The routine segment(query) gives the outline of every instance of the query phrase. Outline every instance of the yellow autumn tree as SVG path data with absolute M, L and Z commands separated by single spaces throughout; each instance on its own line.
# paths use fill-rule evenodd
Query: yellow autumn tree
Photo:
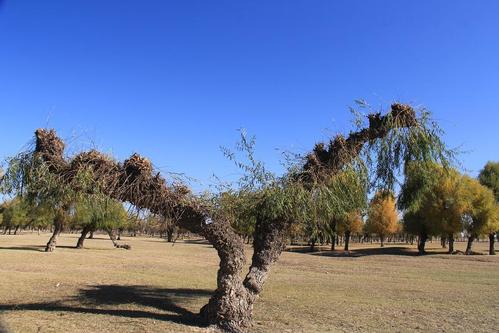
M 492 190 L 482 185 L 475 179 L 465 176 L 463 178 L 463 185 L 465 186 L 466 206 L 463 217 L 464 227 L 468 235 L 468 244 L 466 250 L 466 254 L 472 254 L 472 245 L 474 240 L 478 238 L 478 236 L 489 233 L 489 228 L 495 228 L 497 217 L 497 204 Z
M 365 227 L 367 233 L 376 234 L 380 237 L 381 247 L 383 247 L 386 236 L 396 233 L 398 229 L 398 217 L 394 195 L 392 193 L 382 192 L 377 192 L 371 202 Z

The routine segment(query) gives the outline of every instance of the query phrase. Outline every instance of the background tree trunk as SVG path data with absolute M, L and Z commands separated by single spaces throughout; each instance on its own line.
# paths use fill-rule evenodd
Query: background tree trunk
M 449 234 L 448 237 L 448 245 L 449 243 L 448 252 L 449 254 L 453 254 L 454 252 L 454 236 L 453 234 Z
M 349 251 L 350 234 L 350 231 L 346 231 L 345 234 L 345 244 L 344 249 L 345 251 Z
M 473 242 L 475 237 L 473 236 L 469 236 L 468 239 L 468 241 L 465 253 L 467 255 L 471 255 L 472 253 L 472 248 Z
M 427 232 L 422 232 L 419 237 L 418 242 L 418 251 L 419 255 L 423 255 L 426 253 L 425 248 L 426 242 L 428 238 L 428 235 L 425 233 Z
M 490 233 L 489 236 L 489 255 L 495 255 L 495 235 L 497 234 L 493 233 Z
M 171 243 L 172 241 L 173 243 L 175 229 L 173 227 L 169 228 L 171 227 L 167 228 L 166 232 L 167 236 L 167 242 Z

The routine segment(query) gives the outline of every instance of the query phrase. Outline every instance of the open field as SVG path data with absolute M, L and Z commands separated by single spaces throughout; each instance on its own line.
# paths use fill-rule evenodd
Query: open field
M 59 242 L 60 247 L 53 253 L 41 252 L 49 235 L 26 234 L 18 236 L 0 236 L 0 317 L 11 332 L 205 332 L 209 329 L 198 326 L 194 313 L 206 302 L 215 286 L 215 279 L 218 263 L 215 251 L 201 241 L 179 242 L 173 246 L 159 239 L 147 238 L 124 238 L 132 246 L 132 251 L 113 249 L 110 241 L 102 235 L 93 240 L 87 240 L 83 250 L 73 249 L 78 235 L 63 234 Z M 390 246 L 384 250 L 369 246 L 358 250 L 357 244 L 352 244 L 352 256 L 344 256 L 341 251 L 310 254 L 285 252 L 274 268 L 260 300 L 256 303 L 254 332 L 494 332 L 499 328 L 499 256 L 452 256 L 440 254 L 439 244 L 435 242 L 427 245 L 433 254 L 422 257 L 414 256 L 415 249 L 404 249 L 399 246 Z M 476 243 L 476 250 L 486 252 L 487 243 Z M 465 243 L 457 243 L 457 249 L 464 250 Z

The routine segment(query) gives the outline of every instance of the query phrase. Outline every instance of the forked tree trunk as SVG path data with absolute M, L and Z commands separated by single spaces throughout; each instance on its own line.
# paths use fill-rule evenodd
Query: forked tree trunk
M 425 233 L 427 232 L 422 232 L 419 237 L 418 242 L 418 251 L 419 255 L 423 255 L 426 253 L 425 248 L 426 242 L 428 238 L 428 235 Z
M 448 237 L 448 252 L 449 254 L 453 254 L 454 252 L 454 242 L 455 242 L 454 238 L 454 234 L 449 234 Z
M 350 233 L 351 235 L 350 231 L 346 231 L 345 234 L 345 244 L 344 249 L 345 251 L 349 251 Z
M 490 233 L 489 236 L 489 255 L 495 255 L 495 235 L 497 234 L 493 233 Z
M 473 242 L 475 237 L 471 235 L 471 236 L 468 237 L 468 240 L 466 249 L 465 254 L 467 255 L 471 255 L 473 254 L 472 249 Z
M 85 225 L 83 228 L 81 235 L 78 240 L 77 243 L 76 247 L 77 249 L 81 249 L 83 248 L 84 242 L 88 233 L 92 230 L 92 227 L 88 225 Z
M 249 272 L 243 282 L 240 274 L 244 266 L 245 258 L 242 238 L 235 234 L 229 224 L 225 222 L 206 227 L 205 235 L 212 243 L 217 250 L 220 258 L 220 266 L 217 281 L 217 289 L 207 305 L 201 309 L 201 316 L 210 324 L 215 324 L 228 332 L 245 332 L 251 327 L 253 318 L 253 304 L 258 298 L 268 277 L 270 267 L 279 257 L 285 246 L 286 235 L 288 223 L 280 221 L 263 221 L 258 219 L 253 243 L 254 251 Z

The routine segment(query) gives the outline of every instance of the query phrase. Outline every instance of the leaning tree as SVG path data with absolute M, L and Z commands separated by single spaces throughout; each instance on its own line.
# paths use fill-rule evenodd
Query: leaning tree
M 217 287 L 209 301 L 200 311 L 201 318 L 228 332 L 245 332 L 252 326 L 253 305 L 261 293 L 272 264 L 277 261 L 286 243 L 288 232 L 295 223 L 308 219 L 310 214 L 320 209 L 330 211 L 332 216 L 353 211 L 359 205 L 350 203 L 356 194 L 345 189 L 344 173 L 357 167 L 368 169 L 372 175 L 372 185 L 377 188 L 392 189 L 399 169 L 406 161 L 418 159 L 447 160 L 447 152 L 440 138 L 441 133 L 437 125 L 429 120 L 427 111 L 418 112 L 408 105 L 393 104 L 387 114 L 370 113 L 367 124 L 357 122 L 359 128 L 345 137 L 339 134 L 327 144 L 317 144 L 311 153 L 304 157 L 300 167 L 291 169 L 284 177 L 272 179 L 256 189 L 251 197 L 254 201 L 254 216 L 253 253 L 249 270 L 246 275 L 242 275 L 246 260 L 243 239 L 227 218 L 206 201 L 192 194 L 186 186 L 176 183 L 169 183 L 155 170 L 149 160 L 136 154 L 121 163 L 95 150 L 81 153 L 68 160 L 64 155 L 65 145 L 53 130 L 40 129 L 35 132 L 36 142 L 32 156 L 38 163 L 42 163 L 50 175 L 57 178 L 57 182 L 74 192 L 84 192 L 88 195 L 106 195 L 164 217 L 173 219 L 179 226 L 193 233 L 203 235 L 217 251 L 220 261 L 217 277 Z

